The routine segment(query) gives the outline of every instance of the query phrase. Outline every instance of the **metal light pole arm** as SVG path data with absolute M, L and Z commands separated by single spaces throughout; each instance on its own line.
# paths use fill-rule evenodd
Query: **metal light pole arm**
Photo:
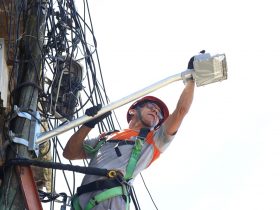
M 137 99 L 162 87 L 179 80 L 190 78 L 192 77 L 192 71 L 190 70 L 186 70 L 186 71 L 174 75 L 169 77 L 138 91 L 119 100 L 109 104 L 105 106 L 93 117 L 85 115 L 74 120 L 68 123 L 58 127 L 50 131 L 44 132 L 39 134 L 37 138 L 37 144 L 39 144 L 43 143 L 49 139 L 67 131 L 75 127 L 98 117 L 105 113 L 113 110 L 124 105 Z

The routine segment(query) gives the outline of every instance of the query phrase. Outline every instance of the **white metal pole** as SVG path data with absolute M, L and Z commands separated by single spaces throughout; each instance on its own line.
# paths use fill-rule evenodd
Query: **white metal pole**
M 105 113 L 115 109 L 135 100 L 141 97 L 158 89 L 176 81 L 184 79 L 191 78 L 192 74 L 191 75 L 191 70 L 186 70 L 186 71 L 174 75 L 169 77 L 138 91 L 119 100 L 109 104 L 105 106 L 94 116 L 93 117 L 85 115 L 74 120 L 68 123 L 58 127 L 50 131 L 45 132 L 41 133 L 37 136 L 37 140 L 36 143 L 39 144 L 46 142 L 49 139 L 67 131 L 75 127 L 100 116 Z

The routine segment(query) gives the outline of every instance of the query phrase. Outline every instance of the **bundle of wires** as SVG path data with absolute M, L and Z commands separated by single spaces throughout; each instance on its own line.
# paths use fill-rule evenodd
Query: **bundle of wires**
M 24 0 L 20 1 L 15 1 L 1 0 L 8 21 L 7 33 L 9 34 L 8 47 L 8 60 L 13 61 L 9 85 L 11 92 L 10 105 L 13 106 L 19 104 L 19 94 L 23 88 L 31 87 L 38 92 L 38 96 L 36 110 L 39 110 L 41 118 L 42 132 L 55 128 L 66 122 L 84 115 L 85 109 L 97 104 L 108 104 L 109 100 L 107 96 L 102 74 L 101 67 L 97 50 L 97 42 L 95 38 L 90 10 L 87 0 L 79 1 L 80 6 L 78 10 L 75 4 L 74 0 L 50 0 L 46 1 L 42 0 L 35 4 L 28 4 L 33 1 Z M 48 173 L 43 174 L 38 178 L 51 183 L 46 193 L 40 189 L 40 195 L 58 195 L 59 188 L 57 188 L 57 177 L 61 177 L 61 172 L 66 184 L 59 181 L 60 185 L 66 185 L 67 189 L 59 195 L 67 195 L 72 196 L 77 188 L 76 183 L 77 176 L 76 172 L 58 171 L 55 169 L 42 169 Z M 62 163 L 70 163 L 61 156 L 64 145 L 69 136 L 52 137 L 46 144 L 40 145 L 40 154 L 38 159 Z M 121 129 L 116 117 L 109 116 L 102 122 L 98 124 L 99 133 L 111 130 Z M 32 11 L 38 14 L 35 23 L 37 33 L 30 34 L 26 33 L 29 27 L 27 23 L 29 15 Z M 35 77 L 35 80 L 31 82 L 26 82 L 26 68 L 33 69 Z M 57 196 L 52 196 L 47 201 L 52 202 L 49 209 L 54 209 L 54 202 Z M 39 52 L 35 55 L 31 46 L 35 43 L 39 46 Z M 8 125 L 12 127 L 13 114 L 10 114 L 7 118 Z M 20 106 L 22 111 L 32 114 L 34 110 L 30 110 Z M 81 164 L 86 167 L 89 164 L 84 159 Z M 29 104 L 33 103 L 33 98 L 32 97 L 25 103 Z M 13 151 L 17 152 L 16 147 Z
M 85 109 L 97 104 L 108 104 L 109 100 L 107 96 L 97 50 L 97 43 L 94 34 L 91 18 L 87 1 L 79 1 L 79 5 L 83 4 L 79 12 L 76 6 L 74 0 L 57 0 L 39 1 L 35 4 L 31 1 L 14 1 L 0 0 L 8 20 L 7 27 L 8 39 L 8 53 L 10 62 L 12 61 L 11 79 L 9 85 L 11 93 L 10 103 L 11 107 L 20 104 L 20 94 L 23 89 L 30 86 L 38 91 L 37 105 L 36 110 L 39 110 L 41 118 L 42 132 L 55 128 L 66 122 L 84 115 Z M 64 163 L 62 162 L 70 163 L 61 156 L 67 137 L 63 136 L 53 138 L 45 145 L 40 145 L 40 150 L 39 159 L 50 161 Z M 37 179 L 44 179 L 51 182 L 51 186 L 48 190 L 55 193 L 58 190 L 56 181 L 58 176 L 56 169 L 41 169 L 47 172 L 45 174 L 38 172 L 42 176 Z M 76 181 L 77 173 L 62 171 L 66 185 L 68 189 L 67 194 L 72 196 L 76 188 Z M 99 133 L 116 129 L 114 124 L 117 120 L 110 116 L 98 124 Z M 37 13 L 37 19 L 34 23 L 37 32 L 28 33 L 30 12 Z M 35 79 L 31 82 L 26 82 L 26 68 L 34 70 Z M 7 117 L 8 127 L 12 127 L 13 113 Z M 36 56 L 31 44 L 37 44 L 39 47 L 39 51 Z M 24 107 L 20 107 L 21 111 L 32 114 L 34 110 L 30 110 Z M 26 103 L 31 104 L 34 99 L 32 95 Z M 87 167 L 86 159 L 81 163 Z M 46 174 L 48 174 L 52 178 L 46 178 Z M 14 148 L 15 153 L 18 150 Z

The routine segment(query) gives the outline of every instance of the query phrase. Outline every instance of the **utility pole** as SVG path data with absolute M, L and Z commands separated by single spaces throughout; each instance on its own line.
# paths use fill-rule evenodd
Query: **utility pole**
M 19 75 L 16 81 L 17 85 L 15 94 L 17 99 L 16 104 L 21 110 L 25 110 L 25 112 L 33 111 L 34 113 L 37 109 L 38 95 L 40 84 L 39 78 L 41 74 L 42 56 L 42 47 L 44 42 L 45 22 L 47 10 L 45 4 L 46 0 L 27 0 L 27 18 L 25 22 L 25 30 L 20 41 L 21 43 L 18 55 L 16 58 Z M 38 210 L 42 209 L 37 190 L 30 167 L 10 166 L 5 169 L 4 179 L 0 189 L 0 210 L 19 210 L 30 209 Z M 22 139 L 29 141 L 34 137 L 29 134 L 32 128 L 31 120 L 17 116 L 14 120 L 10 129 L 17 136 Z M 8 148 L 6 161 L 12 158 L 18 157 L 23 158 L 34 158 L 25 144 L 12 143 L 12 145 Z

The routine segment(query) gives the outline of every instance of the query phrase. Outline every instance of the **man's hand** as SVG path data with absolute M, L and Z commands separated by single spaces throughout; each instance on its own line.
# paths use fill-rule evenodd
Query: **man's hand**
M 102 121 L 104 118 L 108 117 L 111 113 L 111 111 L 110 111 L 108 112 L 107 112 L 100 116 L 92 120 L 85 123 L 83 124 L 86 126 L 90 128 L 94 128 L 97 123 Z M 101 104 L 97 104 L 97 105 L 90 108 L 86 110 L 85 114 L 89 116 L 95 116 L 102 107 L 102 105 Z
M 188 68 L 186 69 L 191 70 L 191 74 L 192 73 L 191 77 L 183 77 L 183 82 L 185 86 L 189 81 L 193 81 L 194 79 L 193 75 L 194 69 L 194 63 L 193 65 L 195 57 L 196 56 L 192 56 L 189 61 L 188 64 Z M 199 52 L 201 53 L 199 54 L 204 54 L 205 52 L 205 50 L 203 50 Z M 188 71 L 187 73 L 189 73 Z
M 192 56 L 189 61 L 188 64 L 188 69 L 194 69 L 194 65 L 193 64 L 195 56 Z M 201 54 L 204 54 L 205 52 L 205 50 L 200 51 Z

